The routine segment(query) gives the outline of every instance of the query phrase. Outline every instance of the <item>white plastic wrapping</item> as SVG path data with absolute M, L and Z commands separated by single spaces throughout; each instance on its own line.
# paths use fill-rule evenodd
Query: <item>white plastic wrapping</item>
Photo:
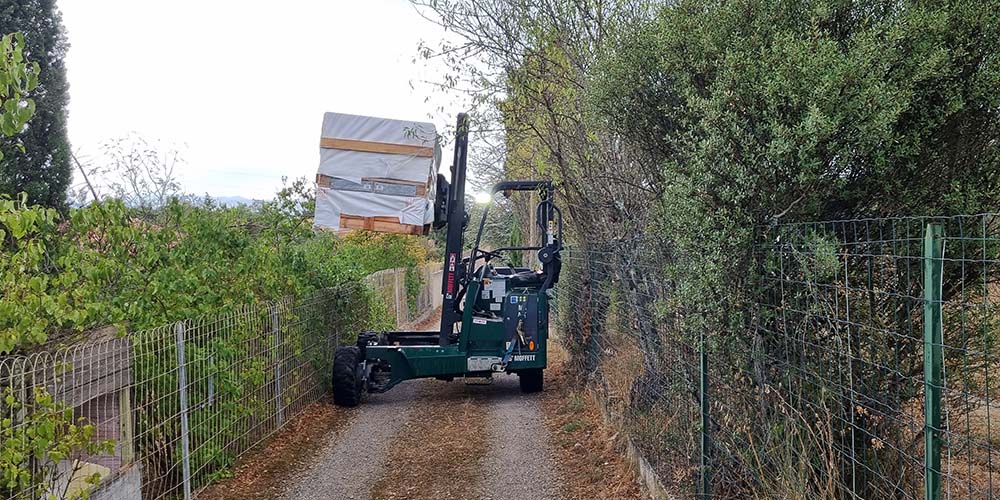
M 345 214 L 363 217 L 398 217 L 401 224 L 416 225 L 421 226 L 433 222 L 432 201 L 418 197 L 403 197 L 370 193 L 358 193 L 318 187 L 316 194 L 316 208 L 314 225 L 338 229 L 341 213 Z M 333 224 L 327 224 L 321 221 L 328 221 Z
M 441 161 L 441 152 L 437 133 L 433 124 L 326 112 L 323 121 L 319 173 L 324 180 L 317 188 L 314 226 L 336 230 L 341 229 L 341 215 L 370 218 L 395 218 L 402 224 L 421 227 L 432 222 L 435 180 Z M 409 184 L 409 192 L 415 196 L 385 194 L 357 189 L 337 189 L 336 185 L 344 185 L 339 179 L 368 187 L 379 181 L 403 181 Z

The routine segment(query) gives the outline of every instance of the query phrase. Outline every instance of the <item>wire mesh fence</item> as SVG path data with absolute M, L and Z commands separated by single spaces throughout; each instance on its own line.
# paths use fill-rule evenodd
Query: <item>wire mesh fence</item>
M 723 285 L 741 291 L 712 311 L 696 310 L 685 297 L 711 292 L 679 278 L 683 272 L 705 272 L 683 258 L 648 244 L 568 251 L 556 301 L 559 327 L 568 340 L 578 370 L 590 376 L 602 394 L 609 413 L 654 466 L 662 482 L 678 497 L 749 498 L 993 498 L 1000 429 L 996 429 L 998 357 L 995 341 L 1000 321 L 1000 217 L 991 214 L 974 216 L 876 219 L 760 227 L 748 274 Z
M 413 268 L 396 268 L 379 271 L 366 277 L 365 282 L 382 297 L 389 317 L 394 319 L 397 327 L 420 320 L 425 315 L 441 306 L 440 284 L 442 280 L 442 265 L 436 264 Z
M 134 499 L 189 498 L 204 486 L 228 473 L 234 461 L 323 394 L 333 350 L 341 337 L 353 336 L 370 322 L 366 287 L 351 283 L 300 298 L 237 308 L 228 314 L 203 317 L 78 346 L 0 359 L 0 418 L 3 422 L 0 452 L 4 467 L 0 492 L 4 498 L 71 498 L 88 490 L 92 499 Z

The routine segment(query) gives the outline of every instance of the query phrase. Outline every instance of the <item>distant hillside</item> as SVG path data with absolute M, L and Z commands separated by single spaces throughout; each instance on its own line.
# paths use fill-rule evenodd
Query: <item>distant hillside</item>
M 239 205 L 254 205 L 252 204 L 262 201 L 248 198 L 241 196 L 212 196 L 213 200 L 220 205 L 234 206 Z
M 212 199 L 214 203 L 221 206 L 223 205 L 231 207 L 240 206 L 249 206 L 263 202 L 263 200 L 253 199 L 241 196 L 215 196 L 207 195 Z M 87 205 L 93 199 L 86 195 L 76 197 L 69 202 L 70 206 L 74 208 L 80 208 Z M 200 195 L 188 194 L 181 196 L 181 199 L 192 203 L 196 203 L 205 199 L 206 194 Z

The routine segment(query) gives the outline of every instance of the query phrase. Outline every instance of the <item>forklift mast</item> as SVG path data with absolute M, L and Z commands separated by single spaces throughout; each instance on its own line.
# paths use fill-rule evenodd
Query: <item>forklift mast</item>
M 462 320 L 456 305 L 459 300 L 459 287 L 467 272 L 463 259 L 463 234 L 468 218 L 465 208 L 465 191 L 467 168 L 469 121 L 467 113 L 460 113 L 457 118 L 456 139 L 453 162 L 451 166 L 451 179 L 450 186 L 444 182 L 443 177 L 439 175 L 436 213 L 444 216 L 442 221 L 436 221 L 436 226 L 447 224 L 447 235 L 444 258 L 442 292 L 443 296 L 440 328 L 439 345 L 446 346 L 451 342 L 450 338 L 454 331 L 454 325 Z

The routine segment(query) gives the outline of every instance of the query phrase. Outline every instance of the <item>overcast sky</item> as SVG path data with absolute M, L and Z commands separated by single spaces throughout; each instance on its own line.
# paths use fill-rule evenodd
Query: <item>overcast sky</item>
M 413 63 L 420 39 L 436 43 L 444 36 L 442 29 L 422 19 L 406 0 L 288 0 L 284 1 L 230 0 L 58 0 L 71 47 L 66 60 L 70 86 L 69 135 L 75 150 L 89 162 L 99 161 L 97 146 L 105 140 L 135 132 L 146 138 L 181 145 L 186 162 L 179 178 L 186 192 L 268 199 L 280 185 L 281 177 L 314 176 L 318 162 L 318 140 L 323 112 L 334 111 L 412 120 L 428 120 L 429 113 L 439 130 L 452 121 L 455 110 L 444 96 L 430 93 L 426 85 L 411 89 L 411 82 L 440 79 L 442 69 L 420 61 Z M 440 104 L 449 109 L 445 115 L 433 111 Z

